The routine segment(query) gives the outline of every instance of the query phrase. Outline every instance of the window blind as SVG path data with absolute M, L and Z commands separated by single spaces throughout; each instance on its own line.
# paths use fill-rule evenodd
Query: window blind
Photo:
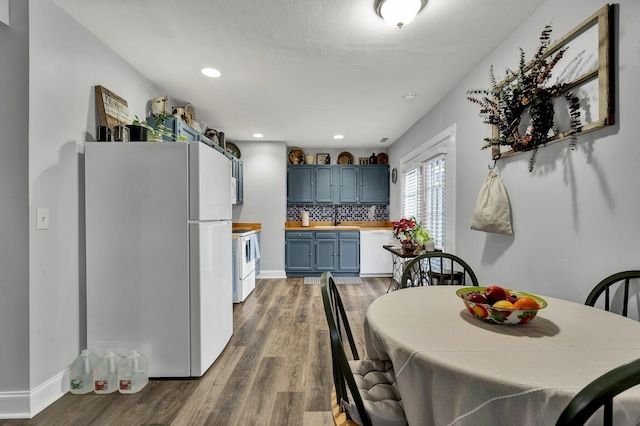
M 446 154 L 440 154 L 423 161 L 413 167 L 406 170 L 403 174 L 403 188 L 402 217 L 409 218 L 413 216 L 429 231 L 431 236 L 435 241 L 436 247 L 445 249 L 446 235 Z
M 421 223 L 429 229 L 431 236 L 435 241 L 436 247 L 445 249 L 446 217 L 446 188 L 445 184 L 446 174 L 446 156 L 443 154 L 432 158 L 424 163 L 424 181 L 425 195 L 424 211 L 421 215 Z
M 403 173 L 403 194 L 402 217 L 409 218 L 413 216 L 419 219 L 418 217 L 421 198 L 420 171 L 420 167 L 415 167 L 408 170 Z

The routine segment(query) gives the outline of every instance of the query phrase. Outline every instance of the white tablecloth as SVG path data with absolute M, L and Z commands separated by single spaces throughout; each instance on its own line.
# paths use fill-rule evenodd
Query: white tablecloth
M 409 424 L 417 426 L 438 425 L 554 425 L 558 416 L 574 395 L 592 380 L 609 370 L 640 357 L 640 323 L 599 309 L 542 295 L 548 304 L 531 323 L 523 326 L 493 325 L 472 317 L 456 294 L 457 286 L 429 286 L 404 289 L 381 296 L 370 305 L 366 315 L 365 334 L 368 358 L 391 359 L 394 366 L 399 389 Z M 640 425 L 640 386 L 624 393 L 616 404 L 615 425 Z

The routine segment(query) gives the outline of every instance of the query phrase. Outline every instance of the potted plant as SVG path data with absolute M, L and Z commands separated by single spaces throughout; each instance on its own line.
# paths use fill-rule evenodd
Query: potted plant
M 137 115 L 130 125 L 126 125 L 129 130 L 129 141 L 148 141 L 148 134 L 149 128 L 148 124 L 144 121 L 140 121 Z
M 149 141 L 164 141 L 166 136 L 170 141 L 186 141 L 186 137 L 182 135 L 178 137 L 173 133 L 172 129 L 165 125 L 167 119 L 172 118 L 172 116 L 166 113 L 161 113 L 153 117 L 153 126 L 149 126 Z
M 393 228 L 394 236 L 399 239 L 404 251 L 409 252 L 415 251 L 417 247 L 423 246 L 426 242 L 430 240 L 430 234 L 428 230 L 422 227 L 415 217 L 403 218 L 398 221 L 393 221 Z

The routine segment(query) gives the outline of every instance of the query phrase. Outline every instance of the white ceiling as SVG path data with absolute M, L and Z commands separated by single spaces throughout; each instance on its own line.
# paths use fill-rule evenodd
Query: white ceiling
M 414 21 L 401 29 L 389 26 L 375 14 L 372 0 L 53 0 L 149 79 L 166 90 L 170 97 L 183 100 L 195 105 L 198 120 L 225 132 L 228 140 L 251 140 L 254 132 L 264 133 L 264 140 L 286 141 L 288 145 L 306 147 L 382 148 L 390 145 L 451 90 L 473 67 L 516 29 L 544 0 L 430 0 Z M 202 67 L 215 67 L 223 73 L 219 79 L 210 79 L 199 74 Z M 417 95 L 413 102 L 402 99 L 407 92 Z M 344 134 L 344 140 L 334 141 L 333 134 Z

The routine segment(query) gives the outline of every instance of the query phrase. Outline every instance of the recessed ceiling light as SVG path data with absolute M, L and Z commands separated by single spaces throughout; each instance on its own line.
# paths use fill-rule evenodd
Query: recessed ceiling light
M 202 74 L 208 77 L 217 78 L 221 76 L 221 72 L 216 69 L 212 68 L 205 68 L 201 69 L 201 71 Z
M 264 135 L 260 133 L 254 133 L 252 136 L 255 138 L 263 138 Z
M 403 99 L 406 101 L 413 101 L 416 99 L 417 95 L 416 93 L 411 92 L 403 95 Z
M 344 137 L 343 135 L 337 134 L 338 135 L 334 135 L 333 138 L 336 139 L 343 139 Z

